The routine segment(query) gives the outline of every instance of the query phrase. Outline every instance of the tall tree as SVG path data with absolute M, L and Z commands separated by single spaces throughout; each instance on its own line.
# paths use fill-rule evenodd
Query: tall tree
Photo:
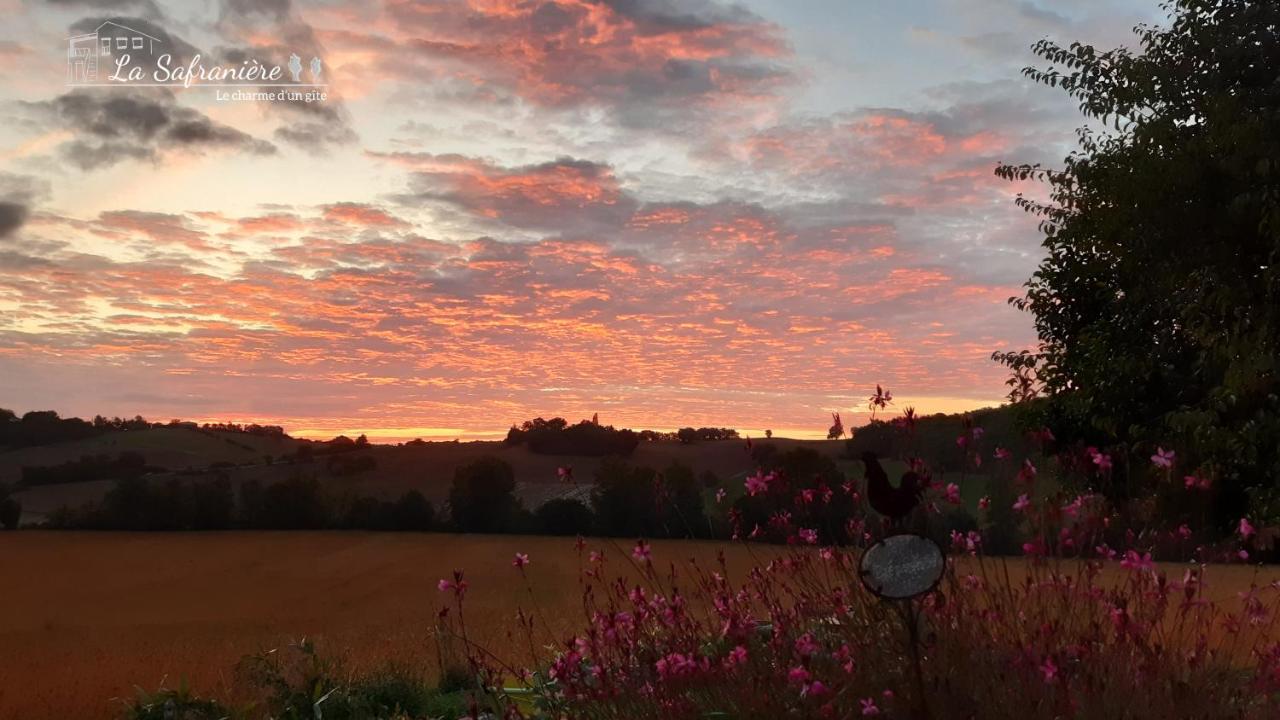
M 514 492 L 515 488 L 514 472 L 509 464 L 498 458 L 485 456 L 467 465 L 458 467 L 449 494 L 450 516 L 458 530 L 465 532 L 509 532 L 520 513 L 521 506 Z
M 1156 442 L 1178 441 L 1182 458 L 1219 479 L 1219 520 L 1244 512 L 1249 490 L 1267 496 L 1280 474 L 1280 192 L 1280 5 L 1272 0 L 1179 0 L 1167 3 L 1168 27 L 1138 26 L 1140 52 L 1039 41 L 1033 50 L 1050 65 L 1023 71 L 1033 80 L 1065 91 L 1077 101 L 1090 126 L 1078 131 L 1079 145 L 1059 171 L 1029 165 L 1000 167 L 996 174 L 1008 179 L 1045 181 L 1050 193 L 1046 203 L 1019 197 L 1018 204 L 1041 219 L 1046 257 L 1014 305 L 1034 313 L 1040 348 L 1032 354 L 996 354 L 1015 371 L 1034 370 L 1049 397 L 1048 416 L 1059 438 L 1116 443 L 1140 452 Z

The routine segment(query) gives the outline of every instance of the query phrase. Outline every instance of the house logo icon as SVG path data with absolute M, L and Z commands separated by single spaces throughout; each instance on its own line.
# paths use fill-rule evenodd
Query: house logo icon
M 99 79 L 99 66 L 101 62 L 111 63 L 114 56 L 127 53 L 154 55 L 156 46 L 164 42 L 148 34 L 112 21 L 105 21 L 91 33 L 68 37 L 67 84 L 96 84 Z

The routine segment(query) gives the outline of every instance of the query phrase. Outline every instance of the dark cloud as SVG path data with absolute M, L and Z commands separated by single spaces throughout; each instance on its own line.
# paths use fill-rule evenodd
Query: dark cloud
M 291 11 L 291 0 L 226 0 L 223 6 L 223 16 L 245 17 L 255 15 L 281 20 L 287 18 Z
M 37 201 L 46 197 L 49 191 L 47 183 L 28 176 L 0 172 L 0 239 L 6 238 L 12 235 L 23 226 L 30 215 L 32 207 Z
M 151 0 L 45 0 L 48 4 L 57 7 L 79 7 L 97 10 L 139 10 L 148 16 L 157 17 L 162 15 L 158 6 Z
M 29 209 L 25 204 L 9 201 L 0 201 L 0 238 L 8 237 L 24 224 L 29 213 Z
M 608 6 L 620 15 L 628 17 L 639 24 L 645 32 L 651 33 L 705 29 L 720 23 L 733 22 L 761 22 L 760 17 L 740 6 L 726 6 L 703 0 L 684 0 L 678 3 L 667 0 L 600 0 L 600 4 Z
M 87 170 L 110 166 L 125 160 L 155 160 L 161 152 L 174 150 L 201 151 L 212 149 L 227 149 L 263 155 L 275 152 L 274 145 L 226 125 L 218 123 L 196 110 L 179 105 L 172 92 L 166 89 L 146 91 L 140 89 L 111 88 L 107 89 L 78 89 L 50 100 L 28 105 L 62 127 L 77 133 L 77 138 L 59 148 L 62 157 L 77 167 Z

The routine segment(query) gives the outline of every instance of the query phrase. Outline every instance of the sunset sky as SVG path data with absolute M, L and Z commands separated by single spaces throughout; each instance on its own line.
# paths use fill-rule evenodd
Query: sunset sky
M 639 428 L 711 425 L 796 436 L 824 434 L 833 410 L 857 424 L 877 383 L 926 414 L 998 404 L 1006 373 L 989 359 L 993 351 L 1031 347 L 1031 319 L 1006 305 L 1040 260 L 1035 222 L 1012 204 L 1017 192 L 1040 193 L 993 177 L 998 161 L 1058 163 L 1071 148 L 1079 116 L 1068 97 L 1021 78 L 1036 39 L 1134 45 L 1126 27 L 1162 19 L 1156 0 L 926 0 L 890 3 L 859 0 L 622 0 L 318 1 L 0 0 L 0 406 L 16 410 L 273 423 L 306 437 L 363 432 L 376 439 L 493 437 L 524 418 L 556 415 Z M 220 101 L 210 87 L 67 87 L 67 40 L 110 19 L 153 36 L 177 56 L 220 60 L 322 57 L 329 98 L 322 102 Z

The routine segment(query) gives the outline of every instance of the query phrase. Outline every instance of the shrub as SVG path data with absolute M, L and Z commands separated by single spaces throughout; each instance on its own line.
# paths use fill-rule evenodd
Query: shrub
M 515 484 L 513 471 L 510 465 L 498 458 L 485 457 L 456 469 L 449 496 L 451 518 L 455 528 L 463 532 L 505 532 L 510 531 L 521 509 L 518 501 L 514 494 Z
M 535 512 L 539 528 L 543 533 L 564 536 L 583 535 L 591 532 L 595 523 L 595 516 L 587 505 L 575 498 L 557 498 L 548 501 L 539 507 Z
M 417 531 L 426 532 L 435 528 L 435 509 L 420 491 L 411 490 L 400 497 L 391 508 L 391 529 L 403 531 Z
M 0 528 L 7 529 L 16 529 L 20 521 L 22 512 L 21 504 L 15 499 L 11 497 L 11 489 L 6 483 L 0 483 Z M 4 422 L 2 413 L 4 409 L 0 409 L 0 422 Z
M 275 529 L 319 529 L 332 526 L 331 508 L 322 496 L 320 484 L 315 477 L 295 476 L 266 487 L 262 494 L 262 522 L 264 527 Z
M 139 689 L 136 698 L 126 706 L 123 715 L 124 720 L 224 720 L 233 716 L 231 711 L 216 701 L 198 697 L 191 692 L 184 680 L 177 689 L 162 688 L 151 694 Z
M 0 527 L 11 530 L 18 527 L 22 514 L 22 506 L 17 500 L 9 496 L 5 493 L 0 493 Z

